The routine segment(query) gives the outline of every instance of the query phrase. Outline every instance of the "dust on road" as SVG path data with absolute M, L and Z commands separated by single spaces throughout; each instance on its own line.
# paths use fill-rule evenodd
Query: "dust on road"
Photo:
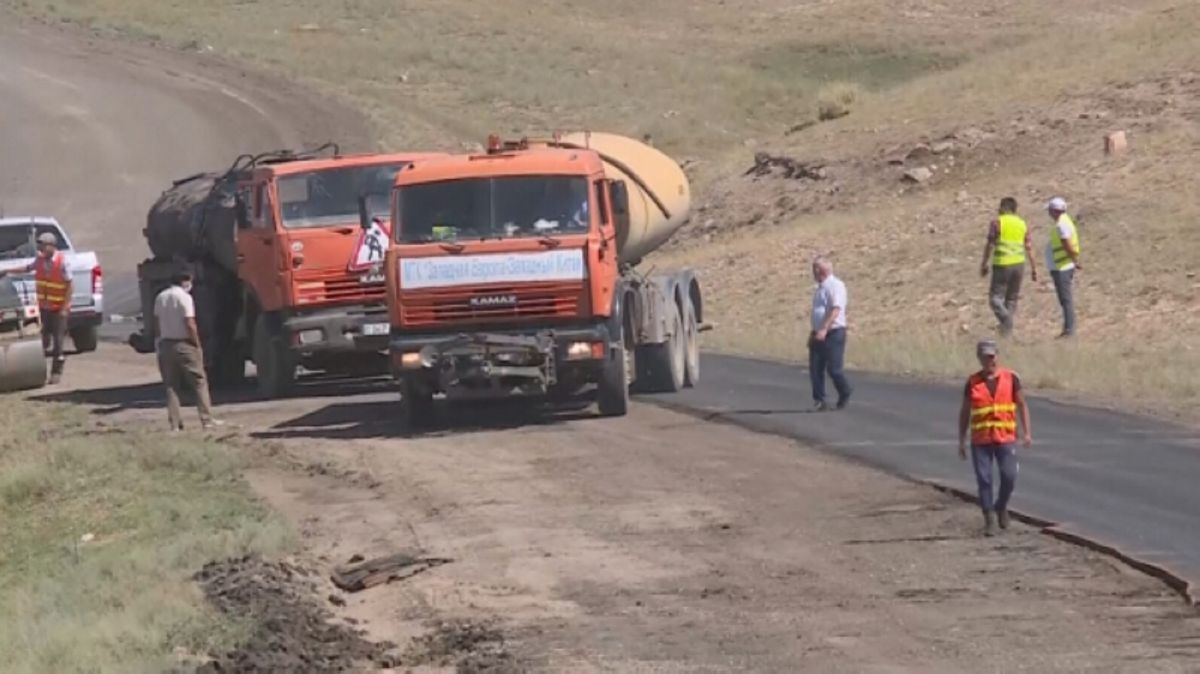
M 504 636 L 504 664 L 553 671 L 967 671 L 1193 671 L 1200 647 L 1200 617 L 1162 584 L 1104 557 L 1021 527 L 995 539 L 979 538 L 976 510 L 936 491 L 817 453 L 785 440 L 709 424 L 647 405 L 637 405 L 626 419 L 596 419 L 574 414 L 513 424 L 507 410 L 472 409 L 462 423 L 414 440 L 389 437 L 390 391 L 368 391 L 346 396 L 318 387 L 310 398 L 225 404 L 222 415 L 239 425 L 225 438 L 256 457 L 248 477 L 262 496 L 291 519 L 305 542 L 304 562 L 327 575 L 353 555 L 376 556 L 409 549 L 456 560 L 410 579 L 339 597 L 335 613 L 365 628 L 371 640 L 411 644 L 429 633 L 431 620 L 487 624 Z M 111 422 L 164 424 L 151 361 L 107 344 L 97 354 L 71 359 L 69 381 L 84 390 L 57 396 L 88 402 Z

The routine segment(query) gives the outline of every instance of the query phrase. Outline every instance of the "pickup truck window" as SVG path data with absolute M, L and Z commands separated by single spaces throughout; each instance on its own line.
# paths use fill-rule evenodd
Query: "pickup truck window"
M 284 228 L 291 229 L 326 227 L 357 223 L 359 219 L 358 196 L 366 193 L 369 214 L 387 219 L 389 208 L 389 196 L 396 174 L 403 164 L 386 165 L 334 168 L 284 176 L 278 179 L 277 191 Z
M 584 176 L 511 176 L 463 179 L 408 185 L 397 190 L 399 223 L 397 239 L 405 243 L 421 243 L 441 240 L 540 237 L 585 233 L 589 226 L 589 183 Z
M 28 224 L 21 224 L 0 226 L 0 260 L 34 257 L 37 253 L 36 238 L 46 232 L 54 233 L 59 250 L 68 250 L 69 248 L 59 228 L 50 224 Z

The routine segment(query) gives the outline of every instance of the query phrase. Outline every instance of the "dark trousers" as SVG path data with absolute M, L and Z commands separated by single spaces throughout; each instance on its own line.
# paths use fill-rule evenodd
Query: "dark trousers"
M 1001 267 L 993 266 L 989 294 L 990 306 L 1000 325 L 1000 333 L 1006 335 L 1013 331 L 1015 315 L 1024 274 L 1025 263 Z
M 1018 463 L 1015 443 L 1000 444 L 972 445 L 972 459 L 978 490 L 978 501 L 981 508 L 985 513 L 1006 510 L 1011 496 L 1014 490 L 1018 469 Z M 993 495 L 993 461 L 999 468 L 1000 478 L 999 495 Z
M 1075 314 L 1073 300 L 1073 283 L 1074 269 L 1064 270 L 1065 271 L 1052 270 L 1051 273 L 1059 303 L 1062 309 L 1063 317 L 1063 335 L 1072 335 L 1075 331 Z
M 66 314 L 47 308 L 43 307 L 39 309 L 41 320 L 41 335 L 44 353 L 47 357 L 52 358 L 52 366 L 51 371 L 53 377 L 62 374 L 65 361 L 64 350 L 64 342 L 67 329 L 68 318 Z
M 847 336 L 845 327 L 828 331 L 823 341 L 816 341 L 814 335 L 809 338 L 809 362 L 813 399 L 817 402 L 823 402 L 825 398 L 825 378 L 827 373 L 832 380 L 841 400 L 847 398 L 851 392 L 851 387 L 844 373 L 844 360 Z

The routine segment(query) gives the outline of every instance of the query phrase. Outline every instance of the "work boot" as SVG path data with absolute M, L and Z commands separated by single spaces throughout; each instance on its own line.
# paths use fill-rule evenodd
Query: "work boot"
M 1002 510 L 998 512 L 998 522 L 1000 529 L 1007 530 L 1010 524 L 1010 516 L 1008 510 Z
M 986 537 L 990 537 L 994 536 L 996 532 L 995 527 L 995 517 L 993 512 L 984 512 L 985 520 L 985 524 L 983 534 Z

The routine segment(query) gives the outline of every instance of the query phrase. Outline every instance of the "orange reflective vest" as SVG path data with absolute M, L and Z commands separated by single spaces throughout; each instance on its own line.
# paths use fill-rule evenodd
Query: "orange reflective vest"
M 1017 436 L 1016 405 L 1014 400 L 1013 371 L 999 367 L 996 374 L 996 386 L 994 396 L 989 389 L 985 375 L 978 373 L 971 376 L 968 383 L 968 389 L 970 401 L 970 419 L 971 439 L 972 445 L 1004 444 L 1016 442 Z
M 35 261 L 35 277 L 39 307 L 51 311 L 60 311 L 70 299 L 68 293 L 71 279 L 67 277 L 65 266 L 65 255 L 60 251 L 54 254 L 47 265 L 45 258 L 40 258 Z

